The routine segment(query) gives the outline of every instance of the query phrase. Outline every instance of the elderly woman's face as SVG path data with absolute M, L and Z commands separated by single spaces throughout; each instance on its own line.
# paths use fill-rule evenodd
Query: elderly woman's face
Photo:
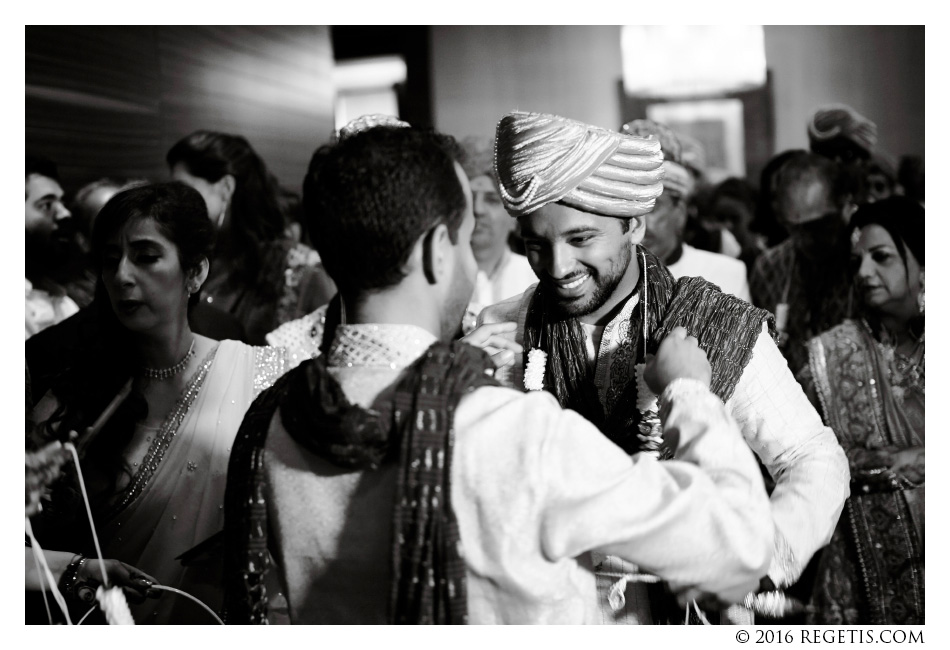
M 128 222 L 110 237 L 103 250 L 101 276 L 115 314 L 122 325 L 133 332 L 151 332 L 166 326 L 180 324 L 181 319 L 187 319 L 187 302 L 189 294 L 176 245 L 162 234 L 153 219 L 135 219 Z
M 855 282 L 861 297 L 867 306 L 882 312 L 898 314 L 913 308 L 920 288 L 920 267 L 912 252 L 905 246 L 907 262 L 906 266 L 891 236 L 885 228 L 876 224 L 871 224 L 853 233 L 851 265 L 855 272 Z

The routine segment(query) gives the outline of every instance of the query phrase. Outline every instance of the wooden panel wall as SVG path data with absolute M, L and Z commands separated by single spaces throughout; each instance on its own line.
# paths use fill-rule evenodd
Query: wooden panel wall
M 328 27 L 26 27 L 26 147 L 51 157 L 58 163 L 66 192 L 104 175 L 134 176 L 162 180 L 169 176 L 163 159 L 168 148 L 179 138 L 199 128 L 244 134 L 285 187 L 298 190 L 313 149 L 328 138 L 333 127 L 332 49 Z

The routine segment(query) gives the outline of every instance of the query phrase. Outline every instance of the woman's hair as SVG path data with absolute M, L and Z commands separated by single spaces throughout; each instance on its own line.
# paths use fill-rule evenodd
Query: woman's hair
M 80 433 L 89 427 L 136 370 L 130 334 L 119 322 L 112 308 L 100 274 L 94 299 L 89 308 L 93 315 L 80 326 L 72 349 L 63 357 L 64 368 L 49 384 L 60 405 L 44 426 L 46 435 L 65 439 L 71 429 Z M 137 219 L 151 219 L 161 233 L 176 246 L 183 271 L 188 272 L 210 255 L 214 240 L 214 227 L 209 218 L 204 200 L 196 190 L 182 183 L 174 182 L 135 187 L 118 193 L 107 202 L 96 219 L 92 236 L 93 258 L 97 271 L 101 270 L 104 248 L 109 239 L 126 224 Z M 134 390 L 107 423 L 87 452 L 87 461 L 109 479 L 113 492 L 119 475 L 129 471 L 120 453 L 129 442 L 135 423 L 146 417 L 148 409 L 143 396 Z
M 881 226 L 890 234 L 906 268 L 907 264 L 906 250 L 910 249 L 921 268 L 925 265 L 924 228 L 924 208 L 917 202 L 901 196 L 895 196 L 872 203 L 862 205 L 853 215 L 850 222 L 849 232 L 874 224 Z
M 280 208 L 278 190 L 263 161 L 251 147 L 247 140 L 240 136 L 202 130 L 193 133 L 177 142 L 167 153 L 166 160 L 170 168 L 183 164 L 191 175 L 215 184 L 227 174 L 235 178 L 235 189 L 230 201 L 230 223 L 226 237 L 219 237 L 219 248 L 231 264 L 237 279 L 257 284 L 260 279 L 261 261 L 260 245 L 280 238 L 284 232 L 285 220 Z
M 907 250 L 909 249 L 923 270 L 925 262 L 924 231 L 924 209 L 918 202 L 899 196 L 895 196 L 872 203 L 862 205 L 852 216 L 849 227 L 850 233 L 871 225 L 878 225 L 884 228 L 890 235 L 907 271 Z M 911 319 L 908 325 L 914 336 L 920 336 L 924 330 L 924 314 L 921 313 Z M 875 315 L 867 314 L 873 328 L 877 327 Z

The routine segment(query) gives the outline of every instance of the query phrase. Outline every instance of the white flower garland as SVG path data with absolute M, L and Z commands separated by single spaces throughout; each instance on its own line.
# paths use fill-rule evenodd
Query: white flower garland
M 100 604 L 100 606 L 105 615 L 109 625 L 134 625 L 135 623 L 124 594 L 121 588 L 113 586 L 105 589 L 100 585 L 97 590 L 96 597 Z
M 529 391 L 538 391 L 543 390 L 544 386 L 543 382 L 546 365 L 546 353 L 537 347 L 529 351 L 527 364 L 524 375 L 524 386 Z
M 658 398 L 649 387 L 645 379 L 645 363 L 636 364 L 637 408 L 641 416 L 639 427 L 638 439 L 643 443 L 642 452 L 659 458 L 661 446 L 663 442 L 661 423 L 658 414 Z

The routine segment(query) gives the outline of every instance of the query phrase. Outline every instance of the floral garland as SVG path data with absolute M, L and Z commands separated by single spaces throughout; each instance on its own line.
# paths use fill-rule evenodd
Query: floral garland
M 645 379 L 645 362 L 635 365 L 637 390 L 637 408 L 641 416 L 638 426 L 638 438 L 641 442 L 641 452 L 650 454 L 659 459 L 661 446 L 663 442 L 662 433 L 662 428 L 658 413 L 658 398 L 650 389 Z
M 659 459 L 662 440 L 662 428 L 658 413 L 658 398 L 650 389 L 644 378 L 645 363 L 641 363 L 636 365 L 637 408 L 641 416 L 638 426 L 638 438 L 641 442 L 641 452 L 650 454 Z M 539 391 L 544 389 L 544 378 L 547 360 L 547 355 L 545 351 L 539 348 L 532 348 L 528 354 L 528 361 L 524 375 L 524 385 L 527 391 Z

